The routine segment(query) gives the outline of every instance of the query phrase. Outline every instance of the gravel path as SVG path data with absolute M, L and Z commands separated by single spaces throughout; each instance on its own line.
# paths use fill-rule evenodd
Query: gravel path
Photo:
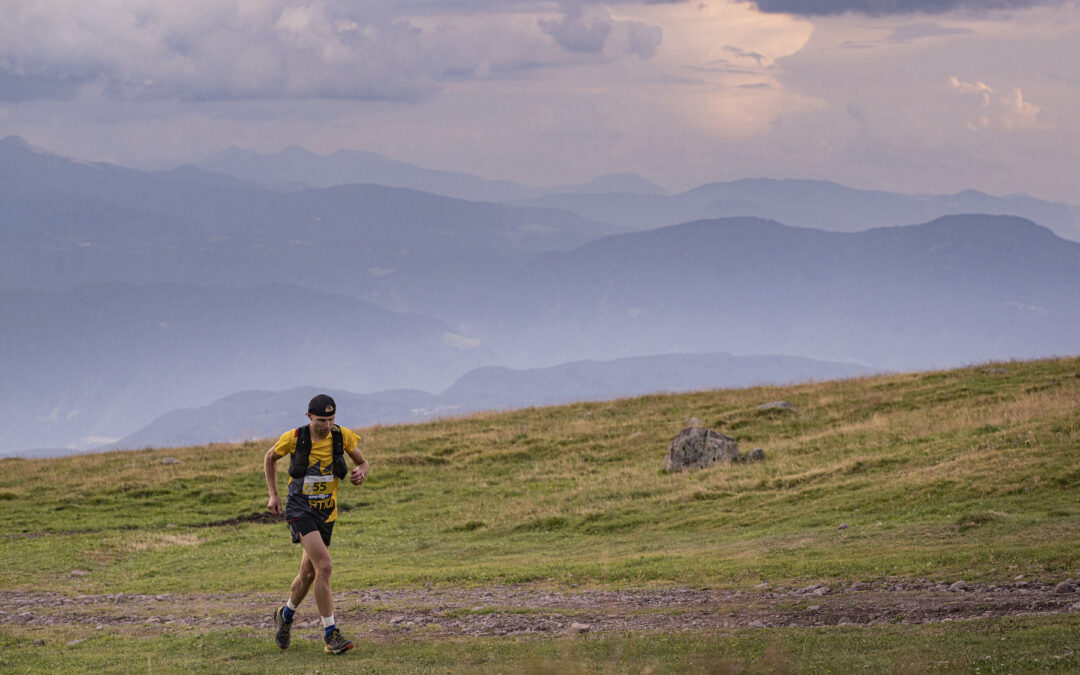
M 1000 586 L 919 580 L 915 582 L 857 583 L 841 589 L 818 584 L 796 589 L 773 589 L 764 584 L 750 592 L 678 588 L 642 591 L 550 591 L 527 586 L 502 586 L 473 589 L 384 590 L 358 590 L 335 593 L 335 616 L 355 634 L 370 640 L 417 633 L 429 638 L 621 631 L 669 631 L 796 626 L 865 625 L 880 623 L 918 624 L 1015 615 L 1080 614 L 1080 585 L 1071 579 L 1056 582 L 1016 581 Z M 184 627 L 245 627 L 272 630 L 271 613 L 285 595 L 245 593 L 173 595 L 106 594 L 69 597 L 53 593 L 0 590 L 0 625 L 42 626 L 76 624 L 104 627 L 139 624 Z M 312 598 L 307 599 L 298 612 L 297 635 L 320 632 Z

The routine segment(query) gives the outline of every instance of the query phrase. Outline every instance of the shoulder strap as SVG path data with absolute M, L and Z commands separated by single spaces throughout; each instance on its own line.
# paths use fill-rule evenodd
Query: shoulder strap
M 332 469 L 334 474 L 337 478 L 342 479 L 347 475 L 348 471 L 344 458 L 344 443 L 343 434 L 339 426 L 335 424 L 331 427 L 332 443 Z
M 306 474 L 308 466 L 311 448 L 311 443 L 310 428 L 306 425 L 295 429 L 296 443 L 296 447 L 291 458 L 289 472 L 290 476 L 294 478 L 301 478 Z

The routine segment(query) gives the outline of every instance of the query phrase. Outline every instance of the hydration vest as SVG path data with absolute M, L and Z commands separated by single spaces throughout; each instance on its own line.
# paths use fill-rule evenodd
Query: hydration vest
M 293 478 L 301 479 L 307 472 L 312 444 L 311 439 L 310 427 L 306 425 L 295 429 L 296 447 L 290 462 L 289 475 Z M 332 466 L 333 474 L 339 479 L 343 479 L 348 473 L 348 469 L 344 459 L 344 444 L 342 432 L 336 424 L 331 427 L 332 447 Z

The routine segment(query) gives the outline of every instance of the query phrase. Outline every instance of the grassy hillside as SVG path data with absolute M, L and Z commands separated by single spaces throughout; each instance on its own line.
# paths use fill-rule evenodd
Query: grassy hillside
M 683 630 L 600 631 L 587 635 L 446 636 L 426 625 L 403 632 L 388 617 L 403 610 L 397 601 L 357 601 L 357 589 L 413 589 L 418 594 L 520 582 L 531 590 L 686 586 L 728 590 L 730 611 L 763 580 L 775 588 L 908 578 L 983 582 L 1080 577 L 1080 359 L 1072 358 L 784 387 L 669 395 L 490 414 L 418 425 L 362 429 L 363 449 L 373 466 L 368 484 L 340 492 L 343 513 L 333 541 L 335 587 L 346 622 L 379 616 L 355 634 L 360 646 L 341 661 L 328 661 L 318 644 L 317 620 L 300 629 L 287 653 L 272 646 L 267 617 L 294 577 L 300 550 L 288 543 L 283 523 L 266 521 L 261 458 L 270 442 L 0 462 L 0 670 L 35 672 L 319 672 L 325 668 L 390 673 L 465 672 L 1013 672 L 1038 669 L 1076 672 L 1076 610 L 1038 615 L 1023 604 L 1014 615 L 975 614 L 957 623 L 779 624 L 773 627 L 729 627 L 721 613 Z M 736 437 L 744 450 L 764 448 L 766 461 L 679 474 L 661 471 L 669 439 L 695 420 Z M 433 612 L 446 623 L 492 610 L 436 605 Z M 561 611 L 522 607 L 498 608 L 503 618 L 519 612 L 567 622 Z M 777 607 L 813 613 L 808 601 L 781 594 Z M 827 605 L 845 608 L 855 597 L 838 593 Z M 619 609 L 648 616 L 683 609 Z M 911 602 L 899 596 L 868 596 L 877 603 Z M 795 410 L 758 407 L 775 400 L 787 400 Z M 928 595 L 930 607 L 949 600 Z M 313 602 L 300 607 L 310 619 Z
M 335 589 L 528 582 L 612 587 L 681 585 L 746 588 L 757 584 L 918 577 L 988 581 L 1026 575 L 1078 576 L 1080 561 L 1080 359 L 1071 358 L 793 386 L 669 395 L 488 414 L 418 425 L 362 429 L 363 449 L 373 467 L 364 487 L 343 486 L 340 497 L 343 510 L 333 541 Z M 0 588 L 85 593 L 283 590 L 293 576 L 299 551 L 288 543 L 284 525 L 240 520 L 266 511 L 261 464 L 268 442 L 0 462 Z M 661 471 L 669 439 L 693 420 L 735 436 L 744 451 L 763 447 L 767 460 L 677 475 Z M 794 411 L 757 407 L 782 398 Z

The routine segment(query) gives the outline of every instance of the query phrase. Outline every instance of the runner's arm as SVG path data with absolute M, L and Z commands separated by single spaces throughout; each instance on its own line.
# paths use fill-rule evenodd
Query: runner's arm
M 269 499 L 267 507 L 270 513 L 277 515 L 281 515 L 281 500 L 278 494 L 277 487 L 277 479 L 276 462 L 283 456 L 276 454 L 273 447 L 267 451 L 264 460 L 264 472 L 269 495 Z
M 364 458 L 357 445 L 355 448 L 347 451 L 354 462 L 355 466 L 350 473 L 350 482 L 355 485 L 361 485 L 366 477 L 369 470 L 369 462 Z

